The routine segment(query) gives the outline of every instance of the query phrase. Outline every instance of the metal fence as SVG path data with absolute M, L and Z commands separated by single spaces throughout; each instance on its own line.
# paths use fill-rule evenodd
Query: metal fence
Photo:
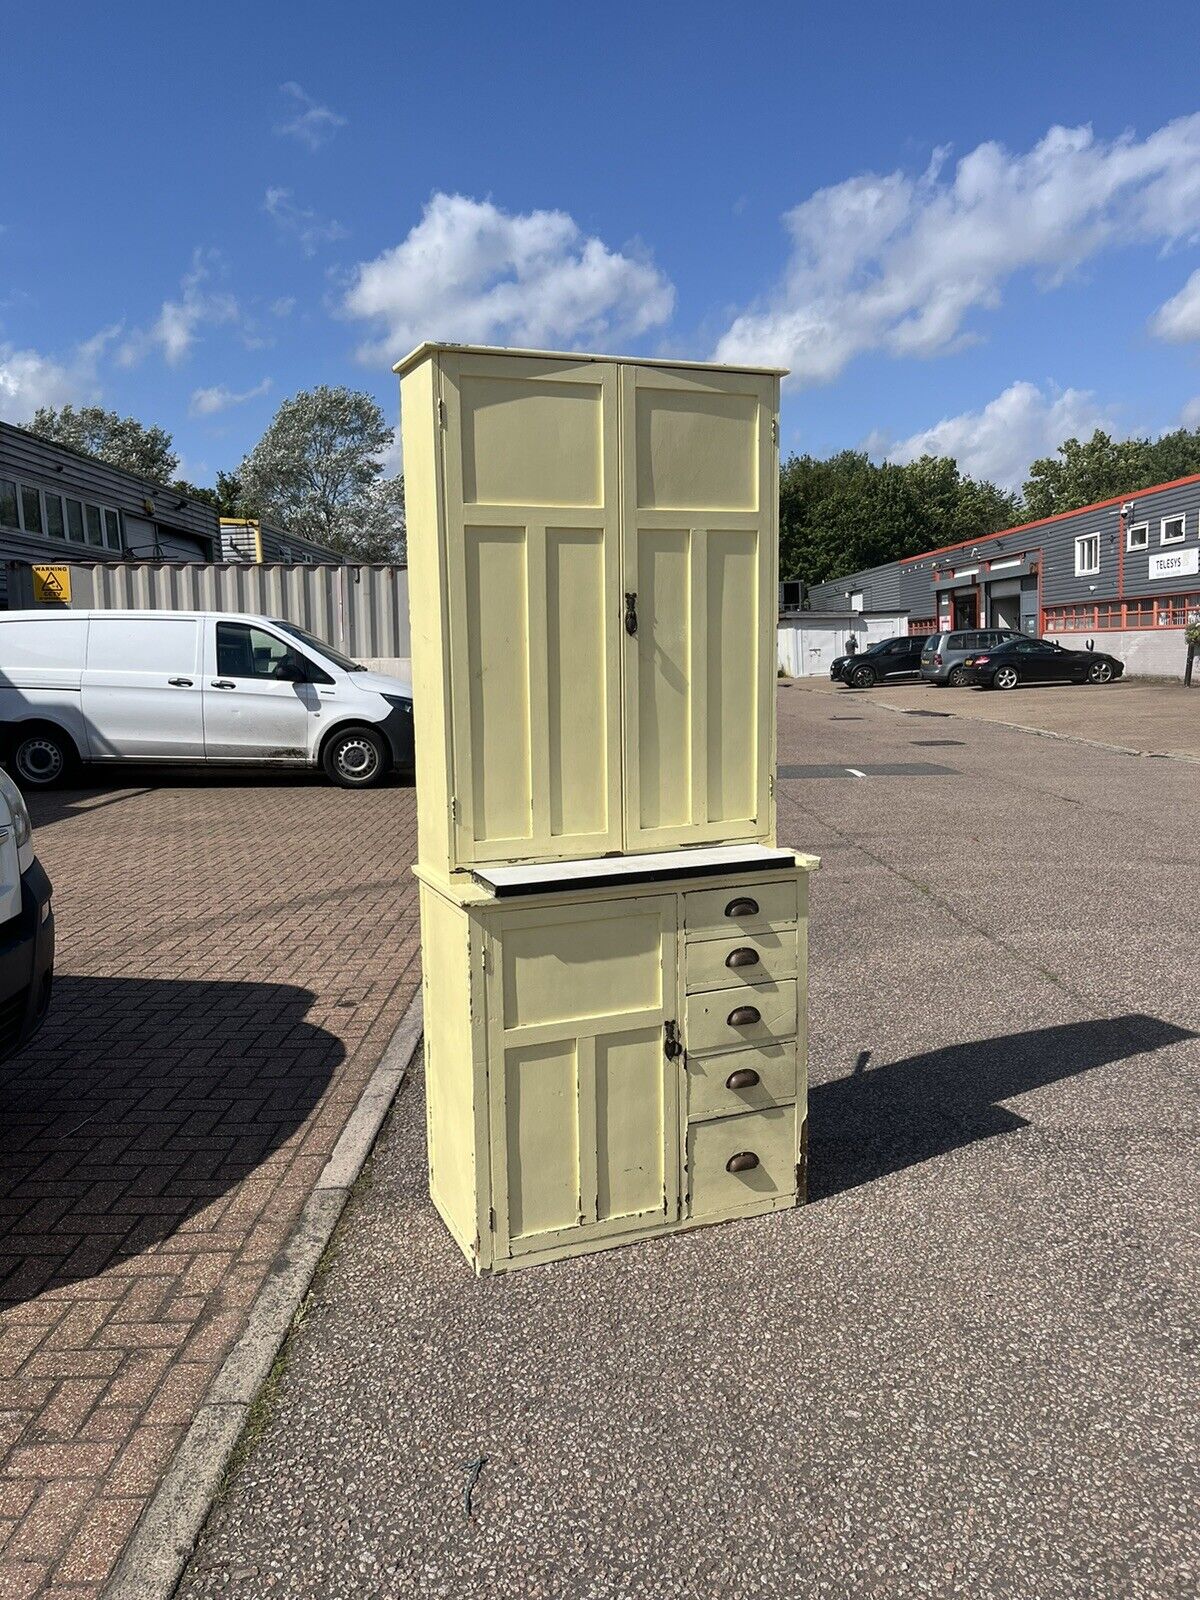
M 387 564 L 335 566 L 296 564 L 133 562 L 114 563 L 69 562 L 72 609 L 143 609 L 244 612 L 280 618 L 305 628 L 357 660 L 397 660 L 411 657 L 407 568 Z M 7 562 L 9 608 L 34 607 L 33 569 L 24 562 Z

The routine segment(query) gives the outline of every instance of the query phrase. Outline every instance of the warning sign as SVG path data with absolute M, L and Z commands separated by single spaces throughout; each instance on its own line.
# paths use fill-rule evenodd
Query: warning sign
M 34 602 L 40 604 L 58 604 L 69 605 L 71 601 L 71 577 L 70 568 L 66 566 L 34 565 L 32 569 Z

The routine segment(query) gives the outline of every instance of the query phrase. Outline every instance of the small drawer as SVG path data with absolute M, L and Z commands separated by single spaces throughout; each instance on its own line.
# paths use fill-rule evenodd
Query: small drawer
M 797 985 L 794 979 L 688 995 L 685 1002 L 685 1046 L 689 1054 L 737 1049 L 792 1037 L 797 1032 Z
M 769 930 L 689 943 L 686 947 L 686 988 L 690 991 L 728 986 L 740 986 L 795 977 L 797 970 L 797 937 L 795 928 L 781 931 Z
M 688 1117 L 694 1119 L 729 1116 L 796 1099 L 797 1090 L 797 1048 L 794 1040 L 778 1045 L 768 1045 L 757 1049 L 687 1057 Z
M 689 892 L 684 895 L 684 923 L 688 937 L 703 937 L 734 931 L 753 932 L 774 926 L 794 924 L 798 914 L 798 884 L 795 875 L 781 873 L 778 881 L 757 882 Z
M 716 1216 L 750 1206 L 756 1202 L 796 1193 L 796 1107 L 782 1106 L 731 1117 L 689 1124 L 687 1144 L 689 1211 L 690 1217 Z

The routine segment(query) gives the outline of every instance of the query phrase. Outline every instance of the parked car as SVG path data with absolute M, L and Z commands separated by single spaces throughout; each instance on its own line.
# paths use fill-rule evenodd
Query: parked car
M 55 941 L 51 883 L 34 852 L 30 817 L 23 795 L 8 774 L 0 771 L 0 1062 L 7 1059 L 37 1032 L 49 1008 L 53 975 Z
M 920 669 L 923 640 L 919 637 L 904 636 L 882 640 L 864 651 L 849 656 L 837 658 L 831 664 L 831 678 L 836 681 L 840 680 L 855 688 L 863 689 L 890 678 L 917 675 Z
M 964 664 L 968 681 L 986 688 L 1011 689 L 1024 682 L 1068 682 L 1103 684 L 1120 677 L 1124 669 L 1124 663 L 1107 653 L 1083 650 L 1070 650 L 1050 640 L 1019 638 L 1007 642 L 992 650 L 969 658 Z
M 998 646 L 1008 640 L 1026 637 L 1017 630 L 1005 628 L 992 628 L 938 633 L 926 637 L 921 658 L 921 676 L 926 681 L 939 686 L 961 687 L 968 683 L 964 665 L 967 657 Z
M 25 788 L 58 784 L 80 762 L 214 763 L 322 768 L 331 781 L 347 788 L 365 788 L 380 782 L 390 769 L 408 775 L 413 769 L 412 682 L 370 672 L 303 628 L 265 616 L 233 613 L 38 610 L 0 613 L 0 733 L 4 756 Z

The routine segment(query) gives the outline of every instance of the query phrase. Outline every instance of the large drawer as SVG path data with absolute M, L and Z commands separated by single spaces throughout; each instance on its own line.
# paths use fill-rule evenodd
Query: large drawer
M 688 1118 L 728 1116 L 796 1099 L 797 1090 L 797 1048 L 794 1040 L 781 1044 L 764 1046 L 757 1049 L 687 1057 Z
M 794 927 L 781 931 L 767 930 L 757 933 L 747 933 L 687 943 L 685 961 L 686 988 L 689 992 L 726 986 L 740 986 L 795 977 L 797 970 L 797 937 Z
M 734 931 L 754 932 L 795 923 L 798 913 L 798 884 L 795 876 L 781 874 L 779 880 L 687 892 L 684 896 L 684 922 L 688 937 L 707 936 Z
M 692 1218 L 718 1215 L 752 1205 L 756 1201 L 796 1193 L 796 1107 L 788 1105 L 726 1118 L 689 1123 L 687 1145 L 689 1213 Z
M 797 1030 L 797 984 L 794 979 L 688 995 L 685 1002 L 685 1046 L 689 1053 L 731 1050 L 793 1037 Z

